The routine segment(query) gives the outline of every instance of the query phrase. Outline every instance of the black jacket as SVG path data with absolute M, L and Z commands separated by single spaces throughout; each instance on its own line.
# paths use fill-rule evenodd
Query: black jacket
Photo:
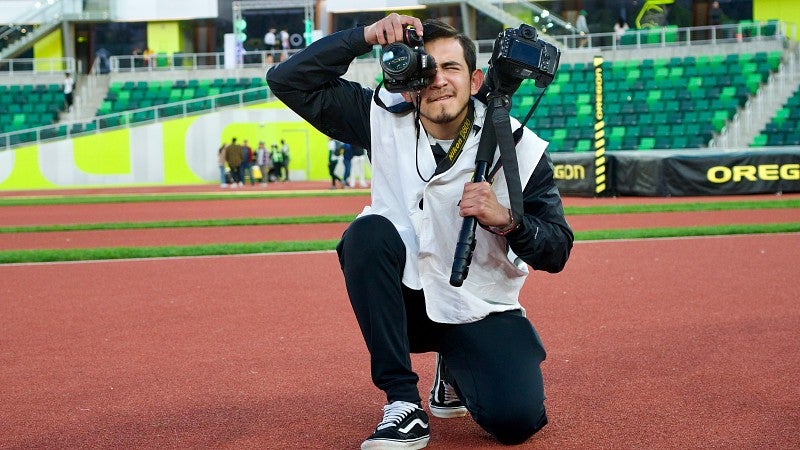
M 365 148 L 371 159 L 370 116 L 373 90 L 341 78 L 356 58 L 371 51 L 373 47 L 365 42 L 363 26 L 326 36 L 278 65 L 271 67 L 267 73 L 267 81 L 272 92 L 290 108 L 321 132 L 334 139 L 355 144 Z M 563 268 L 569 256 L 574 239 L 572 231 L 565 219 L 560 195 L 553 178 L 553 165 L 546 152 L 523 190 L 524 219 L 522 227 L 506 236 L 513 252 L 534 269 L 557 273 Z

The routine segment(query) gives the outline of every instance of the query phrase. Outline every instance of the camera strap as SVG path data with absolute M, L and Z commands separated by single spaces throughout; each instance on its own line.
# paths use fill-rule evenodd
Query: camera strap
M 514 136 L 516 143 L 520 140 L 522 135 L 523 129 L 533 114 L 542 99 L 546 89 L 543 89 L 540 93 L 536 100 L 529 110 L 524 119 L 521 123 L 519 128 L 514 131 Z
M 500 163 L 503 167 L 508 191 L 511 210 L 514 220 L 521 224 L 523 213 L 523 199 L 516 152 L 516 143 L 512 133 L 509 112 L 511 103 L 507 95 L 490 95 L 488 99 L 488 106 L 491 122 L 500 152 Z
M 435 171 L 434 176 L 445 172 L 451 168 L 463 151 L 465 145 L 470 133 L 473 128 L 474 118 L 474 106 L 471 99 L 468 104 L 468 111 L 465 118 L 460 125 L 458 133 L 454 139 L 444 156 L 438 163 Z M 438 143 L 434 145 L 441 148 Z
M 524 129 L 525 126 L 533 114 L 543 97 L 545 90 L 542 90 L 534 103 L 531 107 L 529 111 L 520 125 L 513 133 L 513 138 L 515 145 L 520 141 L 523 135 Z M 491 170 L 488 179 L 492 179 L 502 166 L 502 159 Z

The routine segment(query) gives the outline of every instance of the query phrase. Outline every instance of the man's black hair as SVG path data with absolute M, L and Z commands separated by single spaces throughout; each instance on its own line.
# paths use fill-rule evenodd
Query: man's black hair
M 477 66 L 476 47 L 474 42 L 468 37 L 451 26 L 439 20 L 433 19 L 428 19 L 423 22 L 423 42 L 427 43 L 442 38 L 454 38 L 459 41 L 463 50 L 465 60 L 467 63 L 471 75 L 476 70 Z

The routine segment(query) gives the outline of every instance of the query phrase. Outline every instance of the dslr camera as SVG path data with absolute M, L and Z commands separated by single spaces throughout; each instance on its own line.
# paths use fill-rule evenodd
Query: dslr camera
M 403 42 L 395 42 L 384 47 L 381 59 L 381 66 L 383 73 L 383 82 L 386 90 L 394 93 L 399 92 L 418 91 L 428 86 L 431 82 L 436 73 L 435 59 L 424 51 L 422 38 L 418 36 L 414 28 L 410 26 L 404 30 Z
M 561 53 L 559 49 L 553 45 L 538 38 L 536 28 L 526 24 L 521 24 L 518 29 L 509 28 L 504 30 L 496 39 L 490 64 L 495 70 L 495 76 L 499 77 L 500 85 L 514 85 L 518 86 L 520 81 L 524 79 L 533 79 L 537 87 L 545 89 L 553 80 L 558 67 Z M 513 92 L 506 92 L 506 94 L 513 94 Z

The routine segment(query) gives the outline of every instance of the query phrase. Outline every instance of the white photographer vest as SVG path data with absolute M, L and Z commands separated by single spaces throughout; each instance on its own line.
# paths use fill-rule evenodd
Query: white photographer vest
M 475 159 L 481 134 L 473 128 L 461 154 L 450 169 L 425 183 L 416 170 L 426 179 L 434 173 L 436 165 L 426 133 L 422 130 L 415 149 L 416 132 L 413 113 L 401 115 L 387 111 L 373 101 L 371 111 L 372 177 L 372 205 L 365 208 L 361 215 L 374 214 L 384 216 L 394 224 L 405 245 L 406 255 L 403 282 L 408 288 L 424 290 L 428 316 L 434 321 L 444 323 L 466 323 L 476 321 L 491 313 L 521 308 L 517 298 L 529 269 L 524 262 L 515 263 L 516 255 L 506 251 L 506 238 L 495 235 L 479 227 L 476 232 L 476 245 L 468 275 L 461 287 L 452 287 L 449 282 L 455 248 L 463 219 L 457 214 L 464 184 L 471 180 L 475 167 Z M 548 143 L 527 129 L 517 147 L 518 164 L 523 188 L 531 176 Z M 509 201 L 503 169 L 495 177 L 493 188 L 501 204 L 508 207 Z M 482 126 L 486 110 L 482 103 L 475 101 L 475 124 Z M 381 97 L 387 106 L 403 100 L 382 90 Z M 520 125 L 512 118 L 512 130 Z M 499 156 L 499 149 L 495 155 L 495 163 Z M 423 209 L 418 208 L 422 198 Z

